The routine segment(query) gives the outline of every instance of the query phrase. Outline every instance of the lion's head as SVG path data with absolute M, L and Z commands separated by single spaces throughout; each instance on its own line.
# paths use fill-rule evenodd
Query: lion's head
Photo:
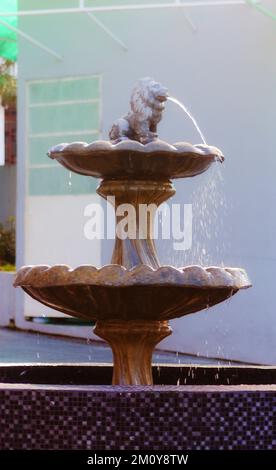
M 162 112 L 164 108 L 164 103 L 168 96 L 168 92 L 167 88 L 162 85 L 151 78 L 147 77 L 139 80 L 133 90 L 131 97 L 131 108 L 133 112 L 141 114 L 146 118 L 150 118 L 154 112 L 158 111 Z

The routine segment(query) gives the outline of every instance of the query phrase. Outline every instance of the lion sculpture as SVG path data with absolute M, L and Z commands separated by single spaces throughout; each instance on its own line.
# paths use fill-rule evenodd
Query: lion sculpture
M 157 131 L 157 125 L 160 121 L 162 117 L 162 113 L 165 107 L 164 103 L 168 97 L 168 90 L 159 83 L 150 78 L 144 78 L 139 80 L 132 92 L 130 103 L 131 109 L 128 114 L 123 117 L 116 120 L 111 129 L 109 135 L 110 139 L 113 143 L 117 143 L 123 140 L 136 140 L 143 144 L 146 144 L 158 138 Z

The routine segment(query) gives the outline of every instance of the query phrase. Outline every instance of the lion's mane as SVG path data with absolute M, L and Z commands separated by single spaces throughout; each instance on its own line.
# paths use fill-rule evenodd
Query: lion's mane
M 150 78 L 144 78 L 139 80 L 132 92 L 130 103 L 131 109 L 127 115 L 117 120 L 113 125 L 109 134 L 110 140 L 117 142 L 128 139 L 137 140 L 143 143 L 147 143 L 157 138 L 157 125 L 160 121 L 162 117 L 162 113 L 164 109 L 164 102 L 159 100 L 158 97 L 160 93 L 164 95 L 164 100 L 165 102 L 166 89 L 159 83 Z

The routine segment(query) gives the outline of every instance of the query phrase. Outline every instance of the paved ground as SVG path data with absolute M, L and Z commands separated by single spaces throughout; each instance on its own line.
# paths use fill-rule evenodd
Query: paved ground
M 52 336 L 38 333 L 26 332 L 4 328 L 0 328 L 0 363 L 42 363 L 66 362 L 73 363 L 86 362 L 96 363 L 103 362 L 108 363 L 112 362 L 112 354 L 110 348 L 103 343 L 94 341 Z M 228 361 L 221 361 L 210 359 L 197 357 L 174 353 L 158 351 L 154 353 L 153 362 L 156 363 L 192 364 L 232 364 Z

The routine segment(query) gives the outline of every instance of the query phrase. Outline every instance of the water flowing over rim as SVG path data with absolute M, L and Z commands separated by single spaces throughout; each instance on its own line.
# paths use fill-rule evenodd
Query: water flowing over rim
M 226 268 L 210 266 L 205 268 L 197 265 L 180 268 L 176 268 L 169 266 L 163 266 L 157 269 L 144 265 L 140 265 L 130 269 L 115 264 L 111 264 L 99 268 L 89 265 L 83 265 L 73 268 L 67 265 L 56 265 L 51 267 L 50 265 L 24 266 L 17 272 L 14 283 L 14 287 L 21 286 L 30 286 L 39 288 L 75 285 L 95 285 L 108 287 L 118 287 L 156 285 L 158 286 L 163 285 L 204 288 L 219 288 L 240 289 L 247 288 L 252 286 L 244 269 L 238 268 Z

